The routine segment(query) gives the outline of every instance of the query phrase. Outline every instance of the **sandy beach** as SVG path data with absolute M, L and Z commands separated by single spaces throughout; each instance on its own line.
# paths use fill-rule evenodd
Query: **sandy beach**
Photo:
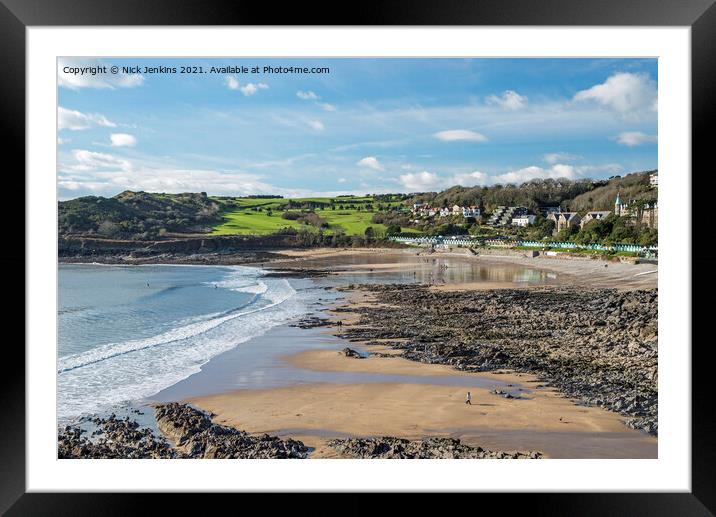
M 334 349 L 299 353 L 285 358 L 293 366 L 320 370 L 426 376 L 457 376 L 505 382 L 514 385 L 510 391 L 520 398 L 508 399 L 491 393 L 489 388 L 475 386 L 466 388 L 431 384 L 407 383 L 333 384 L 322 383 L 267 390 L 243 390 L 188 400 L 202 409 L 216 413 L 215 421 L 255 433 L 265 433 L 297 439 L 316 449 L 311 458 L 339 457 L 324 444 L 328 438 L 355 436 L 394 436 L 416 440 L 426 436 L 447 436 L 459 438 L 465 443 L 490 449 L 516 450 L 538 449 L 548 457 L 656 457 L 656 439 L 625 427 L 619 415 L 598 408 L 578 406 L 551 388 L 538 388 L 540 382 L 533 376 L 525 374 L 468 374 L 456 371 L 445 365 L 427 365 L 396 357 L 349 358 Z M 472 405 L 464 404 L 467 389 L 472 393 Z

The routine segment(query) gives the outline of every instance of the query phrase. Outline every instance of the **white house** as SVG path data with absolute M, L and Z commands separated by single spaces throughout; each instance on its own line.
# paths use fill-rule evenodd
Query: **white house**
M 517 226 L 525 227 L 534 223 L 536 216 L 532 214 L 525 214 L 523 215 L 519 215 L 512 218 L 511 224 Z
M 481 213 L 479 208 L 476 206 L 465 206 L 455 205 L 450 208 L 444 208 L 440 210 L 440 216 L 442 217 L 452 215 L 456 216 L 471 217 L 479 217 Z
M 650 186 L 653 187 L 658 187 L 658 172 L 657 172 L 650 174 Z
M 462 213 L 463 217 L 467 218 L 468 217 L 479 217 L 480 215 L 480 210 L 478 207 L 474 206 L 469 206 L 467 207 L 462 207 Z

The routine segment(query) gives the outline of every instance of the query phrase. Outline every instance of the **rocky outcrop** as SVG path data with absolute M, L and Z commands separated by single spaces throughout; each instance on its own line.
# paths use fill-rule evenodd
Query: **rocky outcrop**
M 542 453 L 537 451 L 521 452 L 491 451 L 462 444 L 459 439 L 449 438 L 431 438 L 415 441 L 392 437 L 382 437 L 378 438 L 356 438 L 329 440 L 328 445 L 348 458 L 397 459 L 531 459 L 537 459 L 542 457 Z
M 77 426 L 66 426 L 58 431 L 58 459 L 124 459 L 157 458 L 173 458 L 178 457 L 177 453 L 165 439 L 156 436 L 149 428 L 140 428 L 139 424 L 128 417 L 120 419 L 113 415 L 108 418 L 95 417 L 88 421 L 96 427 L 89 437 L 85 435 L 89 432 Z
M 105 239 L 79 236 L 59 236 L 58 241 L 58 252 L 60 256 L 97 256 L 131 254 L 138 257 L 168 254 L 207 254 L 223 252 L 238 252 L 299 247 L 294 237 L 290 235 L 246 236 L 213 236 L 158 240 L 153 241 Z
M 352 358 L 363 359 L 364 357 L 357 351 L 348 347 L 345 347 L 341 352 L 344 356 Z
M 336 323 L 326 318 L 322 318 L 314 316 L 308 316 L 301 319 L 294 324 L 290 324 L 289 326 L 294 327 L 305 329 L 313 328 L 326 327 L 335 325 Z
M 171 441 L 155 434 L 151 429 L 141 427 L 128 417 L 120 419 L 113 415 L 108 418 L 94 417 L 85 421 L 97 427 L 91 433 L 74 424 L 58 429 L 58 455 L 59 459 L 74 458 L 116 459 L 155 458 L 198 458 L 202 459 L 217 458 L 249 459 L 256 458 L 307 458 L 309 449 L 301 442 L 290 439 L 286 440 L 267 435 L 252 436 L 242 431 L 213 423 L 208 415 L 185 404 L 171 403 L 159 405 L 155 409 L 158 429 Z
M 173 442 L 175 446 L 185 457 L 196 458 L 227 458 L 231 459 L 282 458 L 306 458 L 309 450 L 302 442 L 290 439 L 285 440 L 269 435 L 252 436 L 242 431 L 213 423 L 207 414 L 184 404 L 170 403 L 156 406 L 155 411 L 158 429 Z
M 488 371 L 506 369 L 533 373 L 571 398 L 618 412 L 627 417 L 626 425 L 657 435 L 658 296 L 656 290 L 619 291 L 612 289 L 582 289 L 559 287 L 453 292 L 441 292 L 418 286 L 370 286 L 360 287 L 373 292 L 379 305 L 355 309 L 361 315 L 359 324 L 343 331 L 342 337 L 358 341 L 394 339 L 390 346 L 403 350 L 403 357 L 423 362 L 447 364 L 464 371 Z

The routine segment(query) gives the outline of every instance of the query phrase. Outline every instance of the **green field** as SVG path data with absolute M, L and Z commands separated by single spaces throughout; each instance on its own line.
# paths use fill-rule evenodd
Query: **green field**
M 244 210 L 237 210 L 223 214 L 224 222 L 214 228 L 212 234 L 217 235 L 229 235 L 233 234 L 252 235 L 265 235 L 274 233 L 283 228 L 289 227 L 298 229 L 303 228 L 312 228 L 309 226 L 303 225 L 295 221 L 283 219 L 280 212 L 275 212 L 270 216 L 265 212 L 256 212 Z
M 367 197 L 303 198 L 284 199 L 280 198 L 216 198 L 224 207 L 222 223 L 214 227 L 212 234 L 219 235 L 239 234 L 244 235 L 266 235 L 274 233 L 284 228 L 291 228 L 318 231 L 316 227 L 296 221 L 284 219 L 282 215 L 286 210 L 289 202 L 295 206 L 303 203 L 334 204 L 333 208 L 327 206 L 314 208 L 315 213 L 326 221 L 330 227 L 322 231 L 328 234 L 341 230 L 348 235 L 364 235 L 366 228 L 371 226 L 378 234 L 385 233 L 386 226 L 370 222 L 378 204 L 393 208 L 401 205 L 400 201 L 377 201 L 368 195 Z M 403 227 L 402 231 L 406 233 L 415 233 L 413 229 Z M 299 208 L 290 208 L 290 210 L 302 210 Z M 373 210 L 369 207 L 373 204 Z

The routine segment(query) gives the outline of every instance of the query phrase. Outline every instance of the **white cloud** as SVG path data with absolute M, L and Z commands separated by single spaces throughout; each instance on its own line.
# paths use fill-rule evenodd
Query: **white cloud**
M 489 176 L 485 173 L 478 171 L 473 172 L 464 174 L 457 174 L 452 177 L 450 181 L 450 185 L 471 186 L 479 185 L 481 186 L 489 184 L 490 180 Z
M 483 135 L 474 131 L 461 129 L 456 129 L 454 130 L 447 130 L 438 132 L 433 135 L 436 138 L 442 141 L 461 141 L 484 142 L 488 139 Z
M 383 165 L 379 161 L 376 157 L 372 156 L 367 157 L 363 158 L 357 162 L 357 165 L 369 168 L 378 171 L 384 171 L 385 169 Z
M 650 143 L 657 143 L 658 139 L 657 135 L 649 135 L 642 132 L 636 131 L 631 132 L 623 132 L 618 135 L 616 139 L 619 144 L 631 147 L 637 146 Z
M 491 95 L 485 99 L 488 105 L 495 106 L 505 110 L 514 111 L 521 109 L 527 106 L 528 98 L 512 90 L 508 90 L 503 92 L 501 96 Z
M 260 90 L 267 89 L 270 87 L 264 83 L 249 83 L 239 88 L 242 93 L 246 96 L 250 96 L 254 94 Z
M 464 187 L 487 186 L 498 184 L 520 184 L 538 179 L 562 179 L 577 180 L 588 177 L 593 173 L 600 173 L 619 174 L 625 170 L 620 164 L 612 163 L 596 165 L 582 165 L 578 166 L 558 163 L 548 167 L 531 166 L 498 174 L 488 174 L 478 170 L 467 173 L 457 173 L 450 176 L 437 174 L 426 171 L 415 173 L 407 173 L 399 176 L 398 181 L 407 192 L 420 192 L 441 190 L 458 185 Z M 392 179 L 388 181 L 396 181 Z
M 298 97 L 303 100 L 320 100 L 320 97 L 312 91 L 302 91 L 300 90 L 296 92 L 297 97 Z
M 306 122 L 313 130 L 317 131 L 321 131 L 325 129 L 324 125 L 321 121 L 317 120 L 307 120 Z
M 347 182 L 347 179 L 345 178 L 339 178 L 338 181 L 339 183 L 343 183 Z
M 68 139 L 64 139 L 60 137 L 58 137 L 57 140 L 58 145 L 62 145 L 70 142 L 72 140 Z
M 126 189 L 173 193 L 186 192 L 209 192 L 217 194 L 249 195 L 274 193 L 283 194 L 285 190 L 261 181 L 261 176 L 237 171 L 222 171 L 165 167 L 143 162 L 133 162 L 110 154 L 78 149 L 73 151 L 61 161 L 58 173 L 58 182 L 61 189 L 78 193 L 93 193 L 111 195 Z
M 411 191 L 426 191 L 440 187 L 443 183 L 443 181 L 438 175 L 426 171 L 416 173 L 410 173 L 402 175 L 399 178 L 400 182 L 403 186 Z
M 133 165 L 127 160 L 119 158 L 109 154 L 90 151 L 88 150 L 76 150 L 71 151 L 75 162 L 67 167 L 69 170 L 81 172 L 118 171 L 130 171 Z
M 576 179 L 578 175 L 576 168 L 574 166 L 562 164 L 556 164 L 551 167 L 546 169 L 538 166 L 531 166 L 491 177 L 492 183 L 503 183 L 520 184 L 535 179 L 559 179 L 563 178 L 570 179 Z
M 576 160 L 580 158 L 580 156 L 567 153 L 548 153 L 543 156 L 544 161 L 550 164 L 554 164 L 560 162 L 572 161 Z
M 657 101 L 657 85 L 647 74 L 617 73 L 608 78 L 605 82 L 579 92 L 574 97 L 573 101 L 592 101 L 616 112 L 627 118 L 635 118 L 645 113 L 656 111 Z
M 312 91 L 302 91 L 300 90 L 296 92 L 297 97 L 303 100 L 308 101 L 312 101 L 315 105 L 319 107 L 325 111 L 331 112 L 336 110 L 335 106 L 329 103 L 323 102 L 318 102 L 321 100 L 321 96 Z
M 127 147 L 131 147 L 135 146 L 137 142 L 136 138 L 132 135 L 124 133 L 115 133 L 110 135 L 111 146 L 116 147 L 121 147 L 125 146 Z
M 560 179 L 564 178 L 572 180 L 583 178 L 589 173 L 605 172 L 614 173 L 623 172 L 623 167 L 618 164 L 592 165 L 577 166 L 557 163 L 548 168 L 544 168 L 537 166 L 531 166 L 497 175 L 490 176 L 490 184 L 519 184 L 536 179 Z
M 229 75 L 227 76 L 226 77 L 226 86 L 231 90 L 236 90 L 239 88 L 240 84 L 238 80 L 235 76 Z
M 242 171 L 230 170 L 192 169 L 148 162 L 126 160 L 112 155 L 84 150 L 75 150 L 70 153 L 61 154 L 61 162 L 58 171 L 58 182 L 61 199 L 68 199 L 83 195 L 99 195 L 112 196 L 124 190 L 176 193 L 187 192 L 206 192 L 212 195 L 241 195 L 276 194 L 288 197 L 335 196 L 350 193 L 345 191 L 330 191 L 326 192 L 297 189 L 283 188 L 265 182 L 263 176 Z
M 268 84 L 262 83 L 248 83 L 242 86 L 236 77 L 232 75 L 228 75 L 226 78 L 226 86 L 231 90 L 239 90 L 245 96 L 250 96 L 255 94 L 260 90 L 264 90 L 269 88 Z
M 76 90 L 83 88 L 95 88 L 102 89 L 129 88 L 141 85 L 145 78 L 140 74 L 127 74 L 123 73 L 111 74 L 110 65 L 103 61 L 97 59 L 59 58 L 58 63 L 58 86 Z
M 74 110 L 70 110 L 62 107 L 58 107 L 58 129 L 83 130 L 98 126 L 109 127 L 116 127 L 116 124 L 108 120 L 105 116 L 98 114 L 87 114 Z

